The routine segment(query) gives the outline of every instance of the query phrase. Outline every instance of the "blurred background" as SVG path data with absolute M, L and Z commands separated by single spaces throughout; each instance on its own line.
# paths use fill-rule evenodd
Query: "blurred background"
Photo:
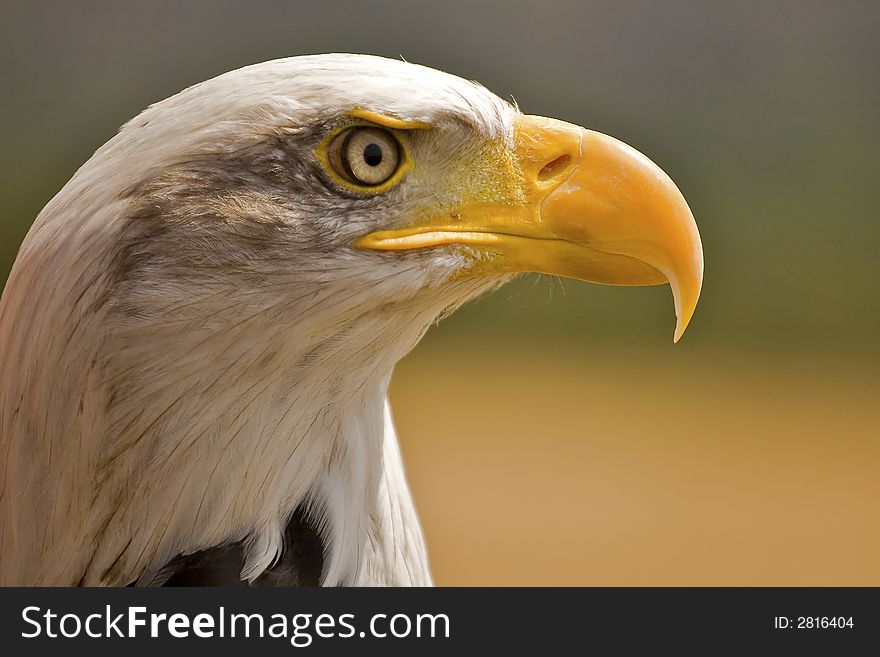
M 59 2 L 4 0 L 0 25 L 0 140 L 0 284 L 33 218 L 92 152 L 142 108 L 196 82 L 247 64 L 296 54 L 341 51 L 401 57 L 479 81 L 502 96 L 513 96 L 524 111 L 568 120 L 619 137 L 650 156 L 678 183 L 699 222 L 707 268 L 701 303 L 682 343 L 672 346 L 674 315 L 669 287 L 618 289 L 529 276 L 455 314 L 434 330 L 398 368 L 391 392 L 407 464 L 439 584 L 664 585 L 880 585 L 880 276 L 880 178 L 877 165 L 880 146 L 880 5 L 875 1 L 738 3 L 692 1 L 386 2 L 315 1 Z

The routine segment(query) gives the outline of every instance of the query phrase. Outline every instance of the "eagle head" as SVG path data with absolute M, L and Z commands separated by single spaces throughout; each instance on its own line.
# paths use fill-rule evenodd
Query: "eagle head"
M 177 556 L 239 541 L 243 546 L 242 576 L 253 581 L 281 554 L 291 513 L 306 505 L 326 532 L 323 583 L 430 581 L 384 400 L 393 365 L 440 315 L 520 272 L 539 272 L 613 285 L 670 284 L 677 314 L 676 341 L 691 319 L 700 292 L 703 266 L 700 238 L 688 205 L 673 182 L 649 158 L 611 137 L 557 120 L 527 115 L 474 82 L 410 63 L 356 54 L 294 57 L 251 66 L 200 83 L 146 109 L 96 152 L 40 214 L 20 250 L 0 305 L 0 434 L 7 460 L 0 514 L 1 581 L 23 583 L 126 583 L 151 577 Z
M 678 319 L 674 339 L 680 338 L 697 304 L 702 278 L 702 256 L 699 235 L 688 205 L 672 181 L 644 155 L 611 137 L 556 120 L 527 115 L 475 83 L 417 65 L 369 56 L 330 55 L 287 59 L 244 68 L 203 83 L 155 105 L 127 125 L 98 155 L 102 188 L 127 204 L 128 221 L 117 237 L 117 263 L 127 289 L 120 300 L 130 315 L 168 319 L 167 313 L 204 324 L 206 309 L 234 304 L 273 315 L 293 311 L 295 318 L 351 331 L 353 315 L 382 313 L 395 323 L 422 328 L 442 312 L 520 272 L 532 271 L 615 285 L 671 284 Z

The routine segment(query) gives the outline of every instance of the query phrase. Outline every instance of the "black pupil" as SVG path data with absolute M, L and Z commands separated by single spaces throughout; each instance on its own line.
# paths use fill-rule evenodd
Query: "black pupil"
M 372 167 L 378 166 L 382 160 L 382 149 L 377 143 L 369 143 L 364 149 L 363 154 L 363 158 L 366 164 Z

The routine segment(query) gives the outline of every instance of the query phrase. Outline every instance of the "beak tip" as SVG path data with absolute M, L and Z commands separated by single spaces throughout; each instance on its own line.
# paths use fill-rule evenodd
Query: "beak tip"
M 700 273 L 695 286 L 686 285 L 682 286 L 680 282 L 676 280 L 670 282 L 672 289 L 677 321 L 674 333 L 673 340 L 674 344 L 678 343 L 686 330 L 693 316 L 697 306 L 702 286 L 702 268 L 700 268 Z
M 685 331 L 689 322 L 686 320 L 683 321 L 683 319 L 680 315 L 677 319 L 673 339 L 673 343 L 676 344 L 679 342 Z
M 673 339 L 673 343 L 676 344 L 679 342 L 684 333 L 686 326 L 682 322 L 678 321 L 675 330 Z

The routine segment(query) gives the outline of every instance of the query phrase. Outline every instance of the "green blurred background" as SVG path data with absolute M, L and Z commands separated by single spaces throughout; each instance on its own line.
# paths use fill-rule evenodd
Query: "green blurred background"
M 242 65 L 283 56 L 332 51 L 375 53 L 421 63 L 480 81 L 501 96 L 513 96 L 524 111 L 568 120 L 616 136 L 645 152 L 675 180 L 691 204 L 703 238 L 706 272 L 701 304 L 681 344 L 672 346 L 674 318 L 669 288 L 609 288 L 529 276 L 466 308 L 433 330 L 398 369 L 392 393 L 412 484 L 425 525 L 440 584 L 880 584 L 880 439 L 880 281 L 876 273 L 880 248 L 880 75 L 880 5 L 876 2 L 437 2 L 32 2 L 4 0 L 0 25 L 0 131 L 4 148 L 0 166 L 0 281 L 4 281 L 21 240 L 40 209 L 99 145 L 142 108 L 191 84 Z

